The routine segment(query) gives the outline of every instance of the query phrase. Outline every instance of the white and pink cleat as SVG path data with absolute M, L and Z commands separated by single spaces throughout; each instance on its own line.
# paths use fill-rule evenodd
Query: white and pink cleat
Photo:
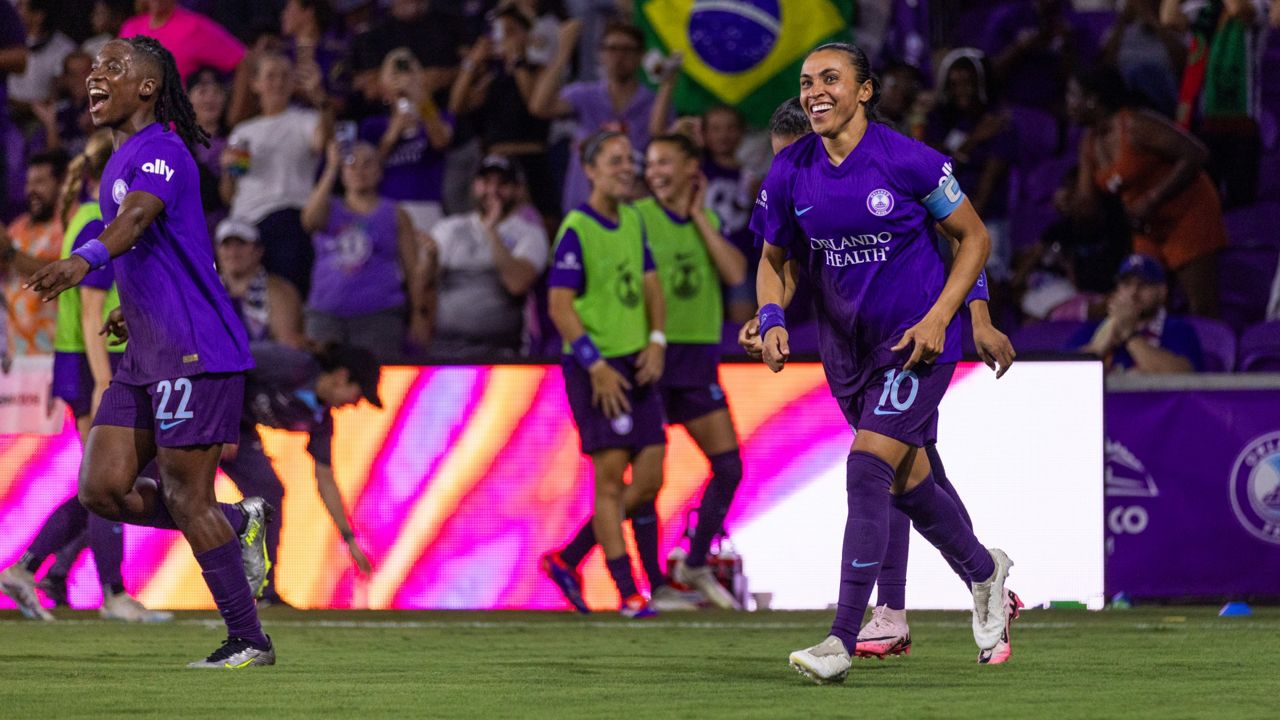
M 911 642 L 905 609 L 895 610 L 885 605 L 873 607 L 871 620 L 859 631 L 854 656 L 862 658 L 874 658 L 883 659 L 887 657 L 910 654 Z
M 1009 660 L 1012 654 L 1010 630 L 1014 619 L 1020 618 L 1020 609 L 1025 606 L 1018 596 L 1011 590 L 1006 590 L 1005 607 L 1005 624 L 1003 632 L 995 646 L 989 650 L 980 650 L 977 663 L 989 665 L 1001 664 Z

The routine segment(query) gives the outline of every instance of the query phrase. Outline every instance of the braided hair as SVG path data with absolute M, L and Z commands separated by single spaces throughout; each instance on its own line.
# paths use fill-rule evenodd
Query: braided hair
M 195 112 L 185 92 L 173 55 L 156 39 L 142 34 L 124 40 L 137 53 L 141 53 L 157 66 L 161 73 L 161 80 L 155 105 L 156 120 L 167 128 L 170 124 L 190 150 L 197 144 L 209 147 L 209 136 L 197 122 Z

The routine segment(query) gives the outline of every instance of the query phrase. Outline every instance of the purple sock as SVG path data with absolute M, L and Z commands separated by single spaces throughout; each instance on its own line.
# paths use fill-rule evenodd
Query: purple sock
M 585 523 L 560 553 L 561 559 L 572 568 L 577 568 L 596 545 L 596 538 L 593 527 L 593 518 L 589 517 Z
M 87 530 L 58 550 L 54 556 L 54 561 L 47 571 L 46 577 L 65 578 L 69 575 L 75 562 L 80 554 L 88 545 L 89 531 Z M 89 517 L 95 517 L 91 513 Z
M 980 543 L 948 494 L 938 488 L 931 474 L 919 486 L 893 499 L 893 505 L 909 516 L 916 529 L 948 559 L 962 576 L 982 582 L 995 572 L 994 563 L 985 547 Z
M 256 605 L 244 573 L 239 542 L 234 540 L 223 545 L 195 556 L 202 570 L 202 574 L 228 630 L 228 636 L 240 638 L 265 647 L 269 642 L 262 630 L 257 614 Z
M 736 449 L 709 457 L 712 474 L 702 497 L 698 511 L 697 524 L 691 539 L 686 563 L 688 567 L 705 567 L 713 537 L 723 531 L 723 524 L 742 478 L 742 463 L 740 451 Z
M 895 610 L 905 609 L 905 590 L 909 550 L 911 523 L 910 519 L 900 511 L 892 509 L 889 514 L 889 536 L 885 556 L 877 580 L 877 606 L 885 605 Z
M 223 503 L 218 503 L 219 507 L 225 516 L 233 531 L 238 535 L 244 532 L 247 523 L 247 519 L 237 506 L 233 504 Z M 276 521 L 274 525 L 280 525 Z
M 629 515 L 638 552 L 649 583 L 650 593 L 666 584 L 665 572 L 659 559 L 659 521 L 654 500 L 638 505 Z
M 77 497 L 73 495 L 54 510 L 46 520 L 23 556 L 21 561 L 28 571 L 35 573 L 47 557 L 73 541 L 86 530 L 89 513 L 80 503 Z
M 966 525 L 972 528 L 973 524 L 965 506 L 957 492 L 947 476 L 942 461 L 935 444 L 925 445 L 925 451 L 931 466 L 931 472 L 937 485 L 948 494 L 956 505 Z
M 853 651 L 870 595 L 884 558 L 889 535 L 890 490 L 895 474 L 889 464 L 875 455 L 862 451 L 850 452 L 847 462 L 847 519 L 843 540 L 838 607 L 830 634 L 840 638 L 849 652 Z
M 124 591 L 121 569 L 123 558 L 123 532 L 121 523 L 108 520 L 91 513 L 88 521 L 89 529 L 89 545 L 93 552 L 100 583 L 108 588 L 114 593 L 118 594 Z
M 630 559 L 628 555 L 624 554 L 616 558 L 606 560 L 606 566 L 618 589 L 623 600 L 638 593 L 631 571 Z

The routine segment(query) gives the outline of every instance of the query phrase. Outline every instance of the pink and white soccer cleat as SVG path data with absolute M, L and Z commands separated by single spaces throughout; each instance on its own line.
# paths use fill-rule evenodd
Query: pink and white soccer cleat
M 980 650 L 977 663 L 990 665 L 1001 664 L 1008 661 L 1011 656 L 1011 637 L 1010 632 L 1012 621 L 1020 616 L 1020 609 L 1025 606 L 1018 596 L 1011 590 L 1007 590 L 1005 607 L 1006 613 L 1006 621 L 1004 630 L 997 644 L 991 650 Z
M 884 659 L 886 657 L 910 654 L 911 642 L 905 610 L 894 610 L 885 605 L 873 607 L 871 620 L 860 630 L 854 653 L 855 657 Z

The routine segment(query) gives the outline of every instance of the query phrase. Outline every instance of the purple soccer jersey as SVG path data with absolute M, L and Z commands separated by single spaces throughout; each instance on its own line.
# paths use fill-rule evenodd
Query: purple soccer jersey
M 807 135 L 777 155 L 755 203 L 750 229 L 769 243 L 786 249 L 799 264 L 813 290 L 820 326 L 820 353 L 832 392 L 839 398 L 866 390 L 883 367 L 901 366 L 910 355 L 911 347 L 893 353 L 890 348 L 931 309 L 945 283 L 945 266 L 932 237 L 933 221 L 946 218 L 938 210 L 939 190 L 947 192 L 943 202 L 953 209 L 963 197 L 951 176 L 951 162 L 941 154 L 878 123 L 871 123 L 860 143 L 839 167 L 831 163 L 818 135 Z M 946 332 L 944 350 L 936 363 L 953 363 L 960 358 L 959 322 L 954 318 Z
M 197 165 L 178 135 L 155 123 L 141 130 L 117 149 L 105 168 L 100 189 L 100 202 L 104 223 L 110 226 L 128 192 L 147 192 L 164 202 L 163 212 L 144 231 L 135 246 L 112 261 L 130 340 L 115 381 L 135 385 L 148 385 L 163 380 L 209 373 L 241 372 L 253 366 L 246 335 L 215 268 L 212 247 L 202 209 Z

